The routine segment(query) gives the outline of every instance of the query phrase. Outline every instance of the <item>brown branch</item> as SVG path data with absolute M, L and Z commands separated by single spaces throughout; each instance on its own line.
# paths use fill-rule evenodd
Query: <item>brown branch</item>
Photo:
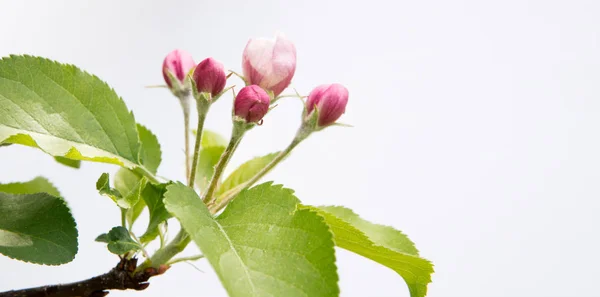
M 0 297 L 44 297 L 48 296 L 57 297 L 97 297 L 106 296 L 110 290 L 126 290 L 130 289 L 137 290 L 145 290 L 149 285 L 148 278 L 164 273 L 169 267 L 163 264 L 159 269 L 153 268 L 147 268 L 139 272 L 134 274 L 137 264 L 137 259 L 127 259 L 123 258 L 117 265 L 107 273 L 85 280 L 68 284 L 51 285 L 19 290 L 0 292 Z

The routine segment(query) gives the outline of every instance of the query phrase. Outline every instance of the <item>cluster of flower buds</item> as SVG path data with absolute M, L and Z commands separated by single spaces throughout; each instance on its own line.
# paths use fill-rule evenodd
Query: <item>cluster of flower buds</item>
M 259 123 L 269 110 L 270 104 L 290 85 L 296 69 L 296 51 L 294 43 L 279 34 L 275 39 L 250 39 L 243 52 L 242 60 L 243 78 L 247 85 L 238 92 L 234 102 L 234 117 L 244 120 L 248 123 Z M 218 98 L 225 88 L 227 77 L 223 64 L 212 58 L 208 58 L 196 65 L 189 54 L 181 50 L 174 50 L 165 59 L 163 65 L 163 75 L 168 86 L 176 94 L 192 88 L 193 94 L 205 94 L 204 98 Z M 313 118 L 317 129 L 325 127 L 335 123 L 344 112 L 348 99 L 348 92 L 346 88 L 339 84 L 320 85 L 311 91 L 306 102 L 303 122 Z M 190 84 L 185 82 L 189 76 Z

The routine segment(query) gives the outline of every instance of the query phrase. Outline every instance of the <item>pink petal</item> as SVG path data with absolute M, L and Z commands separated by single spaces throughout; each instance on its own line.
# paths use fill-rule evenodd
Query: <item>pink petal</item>
M 267 90 L 273 91 L 277 97 L 290 83 L 295 72 L 296 64 L 296 50 L 293 43 L 281 35 L 278 35 L 275 40 L 265 39 L 251 39 L 248 43 L 244 51 L 242 64 L 244 75 L 250 84 L 256 84 Z

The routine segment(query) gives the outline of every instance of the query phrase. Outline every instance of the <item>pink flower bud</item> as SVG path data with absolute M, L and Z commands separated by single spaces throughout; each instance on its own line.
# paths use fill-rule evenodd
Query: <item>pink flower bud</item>
M 172 87 L 172 83 L 167 73 L 169 72 L 178 79 L 181 84 L 184 81 L 186 76 L 189 72 L 195 65 L 195 63 L 191 55 L 185 51 L 177 49 L 169 53 L 164 60 L 162 70 L 165 81 L 169 87 Z
M 345 111 L 349 95 L 348 90 L 343 86 L 339 84 L 328 84 L 326 85 L 321 85 L 315 88 L 309 95 L 307 101 L 307 113 L 310 114 L 316 106 L 318 110 L 319 115 L 318 124 L 320 126 L 326 126 L 335 122 Z
M 254 84 L 273 92 L 276 97 L 289 85 L 294 75 L 296 66 L 296 50 L 294 44 L 283 36 L 278 35 L 275 40 L 269 39 L 250 39 L 244 51 L 242 66 L 244 75 L 249 84 Z
M 269 110 L 270 96 L 260 87 L 256 85 L 251 85 L 241 89 L 235 98 L 234 107 L 234 112 L 236 116 L 243 118 L 248 122 L 259 122 Z
M 193 73 L 192 78 L 194 80 L 198 92 L 204 92 L 211 93 L 213 97 L 222 92 L 225 86 L 226 82 L 226 75 L 224 69 L 224 65 L 212 58 L 207 58 L 198 64 L 195 69 Z

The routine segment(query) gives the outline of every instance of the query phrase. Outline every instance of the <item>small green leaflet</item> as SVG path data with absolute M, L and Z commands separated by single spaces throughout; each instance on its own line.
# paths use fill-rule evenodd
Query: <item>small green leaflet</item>
M 39 177 L 29 182 L 5 184 L 0 185 L 0 213 L 9 215 L 0 216 L 0 253 L 14 259 L 38 264 L 55 265 L 67 263 L 73 260 L 78 250 L 77 238 L 78 234 L 75 222 L 65 201 L 59 197 L 58 191 L 45 179 Z
M 147 182 L 147 178 L 139 176 L 135 173 L 128 169 L 120 168 L 115 175 L 114 184 L 115 189 L 119 191 L 123 196 L 123 201 L 116 201 L 120 207 L 128 209 L 133 207 L 139 201 L 141 197 L 141 193 Z
M 86 160 L 116 164 L 130 168 L 139 167 L 140 147 L 135 121 L 122 100 L 108 85 L 96 77 L 80 70 L 75 66 L 63 64 L 39 57 L 13 55 L 0 60 L 0 107 L 0 143 L 13 143 L 36 147 L 51 155 L 76 160 Z
M 179 220 L 214 268 L 230 297 L 253 297 L 274 296 L 297 297 L 334 297 L 339 295 L 338 278 L 335 263 L 334 247 L 330 231 L 322 218 L 313 211 L 296 209 L 299 202 L 291 190 L 270 183 L 266 183 L 241 192 L 235 200 L 215 219 L 194 191 L 181 183 L 168 185 L 165 197 L 165 207 Z
M 163 202 L 164 194 L 166 191 L 167 184 L 154 185 L 148 182 L 142 193 L 143 200 L 148 207 L 150 216 L 149 223 L 146 232 L 140 237 L 140 241 L 143 243 L 151 242 L 158 234 L 158 226 L 172 216 L 167 211 Z
M 433 269 L 431 262 L 420 257 L 412 241 L 404 234 L 390 227 L 371 223 L 362 219 L 351 210 L 343 207 L 333 206 L 316 207 L 312 206 L 301 206 L 301 208 L 316 211 L 323 217 L 333 233 L 336 245 L 340 247 L 356 253 L 368 258 L 392 269 L 403 277 L 409 288 L 411 297 L 424 297 L 427 292 L 427 286 L 431 281 L 431 276 Z
M 119 226 L 113 228 L 107 233 L 99 235 L 96 239 L 97 242 L 102 242 L 107 243 L 107 247 L 110 252 L 114 254 L 121 255 L 126 253 L 130 251 L 136 251 L 141 249 L 141 246 L 131 238 L 131 236 L 126 228 Z
M 145 177 L 140 178 L 134 173 L 127 169 L 121 168 L 117 173 L 115 179 L 115 188 L 110 188 L 110 181 L 108 173 L 103 173 L 96 183 L 96 187 L 100 194 L 107 196 L 113 200 L 120 207 L 127 210 L 137 204 L 140 199 L 141 193 L 147 182 Z
M 122 199 L 120 192 L 110 187 L 110 178 L 108 173 L 103 173 L 97 181 L 96 184 L 96 188 L 102 196 L 103 195 L 104 195 L 110 198 L 111 198 L 116 204 L 117 200 Z
M 133 207 L 127 210 L 126 215 L 126 219 L 128 224 L 129 225 L 131 230 L 131 227 L 139 217 L 145 208 L 146 204 L 144 199 L 140 199 Z M 147 186 L 152 183 L 146 183 Z M 143 192 L 142 190 L 142 194 L 143 196 Z
M 263 156 L 254 158 L 244 163 L 228 176 L 219 188 L 216 195 L 220 195 L 246 182 L 258 173 L 275 158 L 278 154 L 278 152 Z

